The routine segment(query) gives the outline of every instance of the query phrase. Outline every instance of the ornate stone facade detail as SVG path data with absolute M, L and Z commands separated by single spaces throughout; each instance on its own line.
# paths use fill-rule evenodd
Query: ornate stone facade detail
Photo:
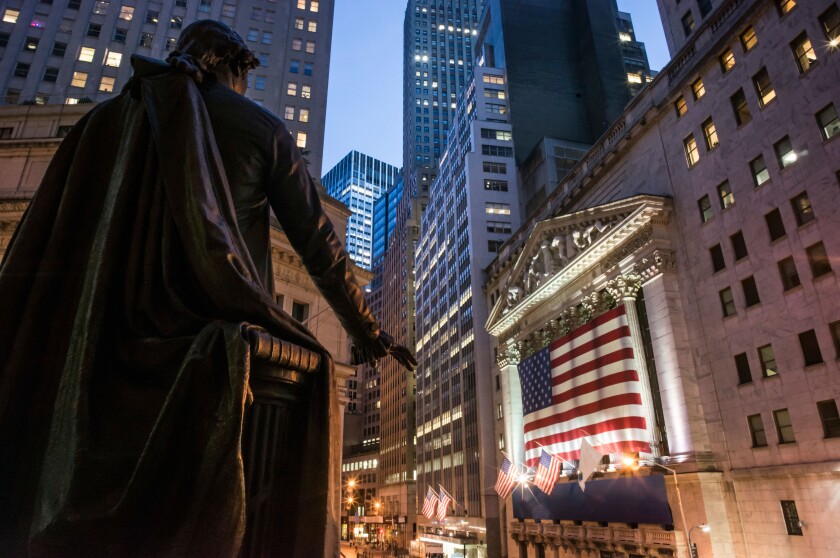
M 518 365 L 521 360 L 521 356 L 519 344 L 515 342 L 508 342 L 507 346 L 502 350 L 500 350 L 498 361 L 499 366 L 503 367 L 511 365 Z
M 601 266 L 602 272 L 606 273 L 628 256 L 647 246 L 652 241 L 653 231 L 653 226 L 648 224 L 632 236 L 616 250 L 603 259 Z
M 634 267 L 634 271 L 641 277 L 643 283 L 663 273 L 676 273 L 676 257 L 674 252 L 657 249 L 647 256 L 643 257 Z
M 641 288 L 641 277 L 634 273 L 631 274 L 619 276 L 608 284 L 607 289 L 616 300 L 628 299 L 635 299 L 638 295 L 638 293 Z

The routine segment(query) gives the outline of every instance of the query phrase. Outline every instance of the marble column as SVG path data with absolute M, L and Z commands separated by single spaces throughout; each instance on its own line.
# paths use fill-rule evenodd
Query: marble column
M 517 344 L 512 341 L 508 341 L 503 353 L 499 360 L 500 375 L 502 394 L 502 403 L 504 419 L 504 432 L 505 452 L 517 463 L 524 463 L 524 419 L 520 380 L 518 372 L 518 365 L 520 361 L 520 354 Z
M 661 441 L 657 424 L 648 367 L 646 361 L 644 348 L 642 344 L 642 333 L 638 314 L 635 303 L 641 286 L 641 277 L 635 274 L 626 274 L 618 277 L 607 287 L 611 295 L 624 305 L 630 332 L 630 337 L 641 387 L 641 399 L 647 425 L 648 435 L 652 454 L 656 457 L 660 457 Z

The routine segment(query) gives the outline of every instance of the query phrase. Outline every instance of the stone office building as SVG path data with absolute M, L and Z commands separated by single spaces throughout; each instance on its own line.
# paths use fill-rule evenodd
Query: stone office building
M 702 557 L 835 556 L 840 543 L 834 519 L 840 511 L 840 414 L 840 286 L 836 275 L 840 261 L 840 86 L 840 5 L 830 0 L 729 0 L 695 3 L 659 0 L 674 59 L 635 99 L 588 153 L 505 245 L 487 270 L 486 295 L 495 304 L 487 323 L 499 356 L 492 373 L 499 379 L 495 398 L 504 418 L 496 424 L 507 452 L 519 463 L 527 460 L 520 363 L 550 341 L 574 333 L 614 307 L 625 306 L 635 364 L 640 379 L 650 451 L 621 456 L 602 446 L 603 466 L 583 492 L 562 477 L 549 496 L 530 484 L 502 503 L 507 557 L 593 557 L 687 556 L 689 539 Z M 684 28 L 672 26 L 677 10 L 685 10 L 694 20 Z M 615 491 L 596 507 L 591 500 L 609 490 Z

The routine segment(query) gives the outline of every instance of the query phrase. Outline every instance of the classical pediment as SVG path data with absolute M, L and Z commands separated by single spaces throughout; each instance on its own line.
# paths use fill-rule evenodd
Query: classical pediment
M 644 229 L 655 217 L 666 215 L 670 209 L 670 200 L 662 197 L 643 195 L 622 200 L 545 220 L 537 224 L 518 257 L 485 326 L 492 335 L 500 336 L 537 305 L 553 296 L 576 278 L 590 270 L 618 250 L 632 237 Z

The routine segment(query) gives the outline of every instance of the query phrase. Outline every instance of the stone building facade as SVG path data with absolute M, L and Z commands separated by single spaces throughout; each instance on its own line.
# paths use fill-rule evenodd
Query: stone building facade
M 486 295 L 495 304 L 487 323 L 498 353 L 496 402 L 503 410 L 497 429 L 510 456 L 524 462 L 523 409 L 518 365 L 529 353 L 620 304 L 627 309 L 637 369 L 647 384 L 644 402 L 652 449 L 639 455 L 610 455 L 587 488 L 661 482 L 672 520 L 650 524 L 640 520 L 647 501 L 598 519 L 573 512 L 538 517 L 524 493 L 504 503 L 507 556 L 597 557 L 688 556 L 689 538 L 703 557 L 796 556 L 835 557 L 840 542 L 834 525 L 840 492 L 840 373 L 840 288 L 836 276 L 840 258 L 840 121 L 840 55 L 837 51 L 840 11 L 837 1 L 730 0 L 715 2 L 676 47 L 672 62 L 651 82 L 510 240 L 487 270 Z M 563 477 L 552 496 L 540 497 L 543 504 L 567 494 Z M 677 8 L 675 0 L 662 0 L 663 21 Z M 572 244 L 554 240 L 571 236 Z

